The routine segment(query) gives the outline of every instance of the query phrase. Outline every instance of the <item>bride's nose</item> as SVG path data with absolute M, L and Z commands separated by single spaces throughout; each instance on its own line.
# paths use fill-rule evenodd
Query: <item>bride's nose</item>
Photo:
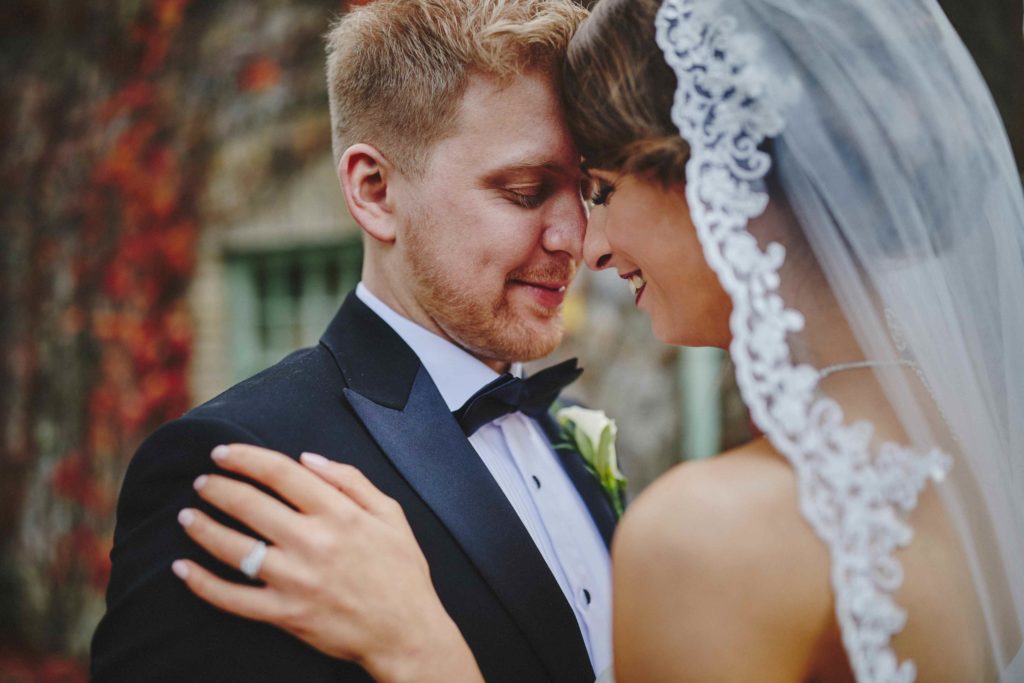
M 606 238 L 604 212 L 601 208 L 597 208 L 590 213 L 586 227 L 583 248 L 585 264 L 592 270 L 603 270 L 611 265 L 612 257 L 611 249 Z

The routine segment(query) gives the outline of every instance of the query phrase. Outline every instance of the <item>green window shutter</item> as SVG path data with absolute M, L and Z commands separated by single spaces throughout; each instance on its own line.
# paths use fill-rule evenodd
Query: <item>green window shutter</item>
M 225 259 L 228 290 L 230 339 L 226 361 L 231 364 L 233 379 L 239 381 L 271 365 L 298 348 L 315 345 L 346 294 L 359 282 L 362 263 L 362 244 L 357 238 L 327 245 L 255 252 L 228 252 Z

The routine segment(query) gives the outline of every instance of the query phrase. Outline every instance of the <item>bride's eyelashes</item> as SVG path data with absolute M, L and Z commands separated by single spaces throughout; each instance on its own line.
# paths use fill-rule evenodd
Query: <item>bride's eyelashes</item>
M 599 179 L 595 179 L 595 187 L 590 197 L 590 203 L 594 206 L 606 205 L 615 189 L 614 185 L 605 181 Z

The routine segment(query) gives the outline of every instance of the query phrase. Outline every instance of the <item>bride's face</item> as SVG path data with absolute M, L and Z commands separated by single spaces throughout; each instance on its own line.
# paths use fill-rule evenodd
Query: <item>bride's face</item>
M 613 268 L 633 286 L 636 305 L 651 317 L 653 334 L 660 340 L 674 345 L 727 347 L 731 338 L 728 325 L 732 302 L 706 261 L 688 210 L 682 187 L 665 188 L 659 183 L 635 175 L 592 169 L 590 174 L 594 181 L 592 204 L 584 245 L 584 255 L 587 265 L 594 270 Z

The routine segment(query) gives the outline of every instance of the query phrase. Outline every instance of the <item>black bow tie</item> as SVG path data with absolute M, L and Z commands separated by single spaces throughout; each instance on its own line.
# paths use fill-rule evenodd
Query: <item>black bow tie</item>
M 545 369 L 525 379 L 517 378 L 507 373 L 489 383 L 469 398 L 463 406 L 453 413 L 468 438 L 485 424 L 504 415 L 519 411 L 536 418 L 547 411 L 563 389 L 578 378 L 583 370 L 576 365 L 578 360 L 574 358 Z

